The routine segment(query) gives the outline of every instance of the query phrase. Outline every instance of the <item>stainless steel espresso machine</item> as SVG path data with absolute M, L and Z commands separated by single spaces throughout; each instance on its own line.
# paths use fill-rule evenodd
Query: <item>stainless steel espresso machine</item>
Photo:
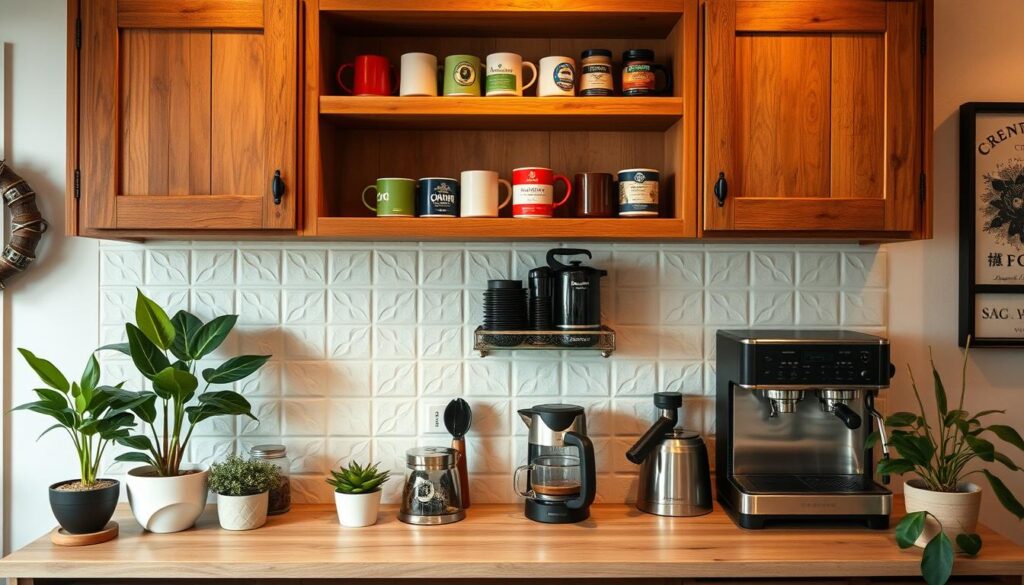
M 888 387 L 892 372 L 887 339 L 849 331 L 720 330 L 717 334 L 716 443 L 716 478 L 718 499 L 742 528 L 760 528 L 773 521 L 858 521 L 879 529 L 888 527 L 892 493 L 874 481 L 872 452 L 864 444 L 875 423 L 881 428 L 883 451 L 887 457 L 882 418 L 873 405 L 879 391 Z

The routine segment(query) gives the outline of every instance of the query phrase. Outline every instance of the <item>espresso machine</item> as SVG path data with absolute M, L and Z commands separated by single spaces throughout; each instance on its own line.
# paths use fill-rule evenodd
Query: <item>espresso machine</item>
M 879 392 L 888 387 L 893 372 L 887 339 L 851 331 L 833 330 L 812 331 L 722 330 L 717 332 L 716 443 L 716 497 L 742 528 L 763 528 L 768 522 L 853 521 L 879 529 L 888 528 L 892 493 L 873 479 L 873 452 L 864 445 L 874 423 L 880 430 L 883 457 L 889 456 L 882 418 L 873 404 Z
M 589 507 L 593 503 L 596 492 L 595 458 L 593 445 L 586 433 L 586 421 L 583 407 L 567 404 L 545 404 L 517 411 L 529 430 L 528 463 L 516 469 L 513 480 L 515 492 L 525 498 L 525 516 L 532 520 L 545 523 L 571 523 L 583 521 L 589 517 Z M 525 490 L 520 489 L 520 476 L 526 474 Z

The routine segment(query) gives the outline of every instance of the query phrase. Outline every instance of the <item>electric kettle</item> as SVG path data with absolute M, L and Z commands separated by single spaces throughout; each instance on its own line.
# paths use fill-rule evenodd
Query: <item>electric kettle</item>
M 675 428 L 678 421 L 678 410 L 682 405 L 682 394 L 675 392 L 661 392 L 654 395 L 655 406 L 660 410 L 660 417 L 626 454 L 627 459 L 633 463 L 641 465 L 637 494 L 636 507 L 643 512 L 664 516 L 699 516 L 712 511 L 711 483 L 707 449 L 699 433 Z
M 583 265 L 581 260 L 572 260 L 568 266 L 555 259 L 559 256 L 575 256 L 584 255 L 588 258 L 593 258 L 590 250 L 570 248 L 557 248 L 547 251 L 547 263 L 552 271 L 552 292 L 553 314 L 552 319 L 555 329 L 569 331 L 582 331 L 599 330 L 601 326 L 600 291 L 600 278 L 607 275 L 607 271 Z

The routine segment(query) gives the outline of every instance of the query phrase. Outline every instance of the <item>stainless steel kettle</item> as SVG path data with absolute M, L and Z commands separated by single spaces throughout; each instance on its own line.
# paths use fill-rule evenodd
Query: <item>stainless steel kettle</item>
M 678 410 L 682 405 L 682 394 L 675 392 L 663 392 L 654 394 L 654 403 L 660 410 L 660 417 L 626 454 L 628 460 L 641 466 L 638 486 L 636 506 L 640 511 L 663 516 L 698 516 L 712 512 L 711 484 L 707 448 L 699 433 L 675 428 L 678 421 Z

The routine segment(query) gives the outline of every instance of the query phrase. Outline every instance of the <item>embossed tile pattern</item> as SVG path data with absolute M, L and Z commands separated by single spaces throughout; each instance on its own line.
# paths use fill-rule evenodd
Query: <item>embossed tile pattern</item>
M 649 395 L 658 390 L 684 393 L 684 424 L 712 438 L 714 430 L 714 331 L 720 327 L 849 327 L 884 335 L 887 306 L 887 264 L 884 250 L 848 245 L 581 245 L 594 253 L 593 264 L 607 270 L 602 296 L 604 321 L 618 331 L 618 353 L 607 360 L 588 352 L 513 352 L 479 358 L 472 350 L 472 331 L 481 317 L 480 305 L 487 278 L 525 278 L 529 270 L 544 263 L 545 244 L 431 244 L 257 243 L 103 244 L 100 248 L 100 338 L 105 344 L 124 340 L 122 322 L 131 318 L 136 286 L 163 303 L 190 310 L 205 319 L 228 311 L 240 314 L 238 327 L 215 358 L 236 352 L 274 354 L 257 376 L 233 385 L 251 401 L 257 419 L 207 420 L 195 431 L 189 459 L 206 464 L 259 443 L 278 441 L 286 444 L 292 463 L 294 497 L 299 501 L 331 501 L 330 489 L 321 479 L 326 470 L 353 459 L 380 461 L 397 476 L 384 492 L 386 502 L 399 499 L 405 450 L 417 445 L 447 445 L 446 434 L 426 434 L 426 406 L 463 395 L 471 404 L 475 415 L 468 443 L 473 495 L 475 502 L 514 502 L 510 472 L 525 459 L 525 430 L 515 410 L 543 402 L 571 402 L 585 406 L 599 461 L 599 500 L 622 501 L 633 497 L 635 468 L 623 456 L 655 414 Z M 103 364 L 104 379 L 138 386 L 144 382 L 128 361 L 111 354 Z M 110 463 L 110 472 L 124 472 L 123 465 Z M 124 449 L 114 448 L 110 460 Z

